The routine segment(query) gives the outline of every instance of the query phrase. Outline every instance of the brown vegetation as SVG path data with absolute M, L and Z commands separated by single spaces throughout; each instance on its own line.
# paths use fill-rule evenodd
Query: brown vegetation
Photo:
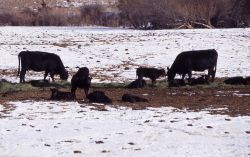
M 118 6 L 121 11 L 125 14 L 127 18 L 130 22 L 135 28 L 143 28 L 147 29 L 152 28 L 156 29 L 165 28 L 178 28 L 176 27 L 185 28 L 200 28 L 229 27 L 244 27 L 249 26 L 249 22 L 250 12 L 248 8 L 250 8 L 249 0 L 157 0 L 153 1 L 147 0 L 120 0 Z
M 221 28 L 242 27 L 246 27 L 250 26 L 250 0 L 153 0 L 155 1 L 147 0 L 118 0 L 118 3 L 114 0 L 114 4 L 109 1 L 110 6 L 104 5 L 100 3 L 94 3 L 88 4 L 83 0 L 82 1 L 82 7 L 76 7 L 70 6 L 71 1 L 68 1 L 69 7 L 57 6 L 58 0 L 54 0 L 50 1 L 46 0 L 38 0 L 34 1 L 28 0 L 19 0 L 18 3 L 19 7 L 14 7 L 14 0 L 3 0 L 7 5 L 0 7 L 0 25 L 9 25 L 46 26 L 68 26 L 72 25 L 76 26 L 85 25 L 96 25 L 117 27 L 122 26 L 132 27 L 138 29 L 153 29 L 176 28 Z

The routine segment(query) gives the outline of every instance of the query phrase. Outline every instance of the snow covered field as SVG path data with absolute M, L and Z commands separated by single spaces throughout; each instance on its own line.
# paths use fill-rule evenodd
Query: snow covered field
M 8 117 L 0 119 L 0 157 L 7 157 L 13 156 L 18 157 L 48 156 L 52 157 L 63 156 L 94 156 L 98 157 L 103 156 L 109 156 L 126 157 L 130 156 L 137 157 L 149 157 L 170 156 L 181 157 L 185 156 L 212 157 L 247 157 L 250 152 L 250 131 L 250 121 L 249 117 L 230 117 L 223 115 L 209 115 L 206 111 L 198 112 L 189 112 L 185 110 L 180 110 L 172 108 L 148 108 L 144 110 L 133 110 L 126 108 L 114 109 L 116 108 L 106 107 L 107 111 L 97 111 L 94 107 L 82 105 L 74 102 L 42 102 L 26 101 L 22 102 L 10 102 L 16 109 L 8 114 L 3 114 L 0 109 L 0 114 Z
M 17 56 L 20 51 L 27 50 L 34 50 L 51 52 L 58 54 L 62 59 L 65 65 L 68 66 L 70 71 L 76 71 L 76 67 L 86 66 L 90 68 L 92 74 L 95 82 L 111 82 L 124 82 L 135 78 L 135 69 L 140 66 L 149 66 L 166 68 L 171 65 L 178 54 L 183 51 L 205 49 L 216 49 L 219 53 L 217 73 L 217 77 L 237 76 L 238 75 L 245 76 L 250 74 L 250 29 L 218 29 L 210 30 L 206 29 L 186 30 L 167 30 L 147 31 L 107 28 L 93 28 L 71 27 L 0 27 L 0 69 L 7 69 L 12 71 L 17 70 L 18 64 Z M 42 74 L 33 73 L 29 71 L 26 79 L 37 78 L 42 78 Z M 13 74 L 8 76 L 0 76 L 17 83 L 17 77 Z
M 163 108 L 148 108 L 144 110 L 132 110 L 128 108 L 115 108 L 111 106 L 106 106 L 107 111 L 98 111 L 95 107 L 75 102 L 37 102 L 30 100 L 20 102 L 14 100 L 6 106 L 0 105 L 0 157 L 65 156 L 89 156 L 146 157 L 172 156 L 177 157 L 247 157 L 250 153 L 250 116 L 231 117 L 224 115 L 210 115 L 208 111 L 194 112 L 167 107 Z M 0 27 L 0 78 L 6 79 L 13 82 L 18 82 L 16 75 L 18 64 L 17 56 L 20 51 L 27 50 L 52 52 L 59 55 L 70 72 L 77 71 L 76 67 L 88 66 L 95 82 L 125 82 L 135 78 L 135 69 L 140 66 L 149 66 L 166 68 L 171 65 L 178 54 L 183 51 L 203 49 L 216 49 L 219 54 L 217 72 L 217 77 L 238 76 L 250 76 L 250 29 L 178 30 L 167 30 L 147 31 L 107 28 L 56 27 Z M 43 74 L 30 71 L 26 76 L 27 80 L 37 78 L 41 79 Z

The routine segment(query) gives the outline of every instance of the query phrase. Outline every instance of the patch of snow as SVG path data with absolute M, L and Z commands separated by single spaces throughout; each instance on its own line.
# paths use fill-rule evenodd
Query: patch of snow
M 248 93 L 239 93 L 241 94 L 237 93 L 233 93 L 234 96 L 242 97 L 245 96 L 250 96 L 250 94 Z
M 149 66 L 167 69 L 173 62 L 176 56 L 183 51 L 205 49 L 216 49 L 219 55 L 218 60 L 216 77 L 248 76 L 250 72 L 250 66 L 249 62 L 250 58 L 250 28 L 240 29 L 205 29 L 183 30 L 151 30 L 147 31 L 141 30 L 133 30 L 116 28 L 94 27 L 0 27 L 0 51 L 1 55 L 0 62 L 0 69 L 16 71 L 18 66 L 18 61 L 17 56 L 20 51 L 25 50 L 36 50 L 49 52 L 58 54 L 61 58 L 65 66 L 68 66 L 70 70 L 76 71 L 77 66 L 81 67 L 86 66 L 89 68 L 94 80 L 98 81 L 121 82 L 136 79 L 135 70 L 140 66 Z M 36 73 L 30 70 L 27 74 L 27 80 L 36 77 L 42 78 L 43 73 Z M 0 76 L 9 80 L 17 82 L 16 76 Z M 129 66 L 129 70 L 124 69 Z
M 145 110 L 132 110 L 128 108 L 121 108 L 117 109 L 106 106 L 107 111 L 95 111 L 92 106 L 87 106 L 73 102 L 46 102 L 24 101 L 22 102 L 9 102 L 16 106 L 16 109 L 0 120 L 0 146 L 1 156 L 38 156 L 67 156 L 72 156 L 78 152 L 80 156 L 114 156 L 125 157 L 129 156 L 133 157 L 142 156 L 146 157 L 167 155 L 176 157 L 189 156 L 217 157 L 222 156 L 227 157 L 244 156 L 248 156 L 249 152 L 249 145 L 250 137 L 247 133 L 250 129 L 250 116 L 240 117 L 230 117 L 223 115 L 209 115 L 206 111 L 198 112 L 190 112 L 169 107 L 165 108 L 148 108 Z

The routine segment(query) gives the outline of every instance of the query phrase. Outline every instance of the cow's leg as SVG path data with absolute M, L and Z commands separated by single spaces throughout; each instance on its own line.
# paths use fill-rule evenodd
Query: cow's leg
M 20 83 L 25 83 L 25 78 L 26 70 L 24 69 L 22 69 L 20 73 Z
M 86 99 L 87 98 L 89 89 L 87 88 L 84 89 L 85 95 Z
M 188 82 L 190 85 L 192 76 L 192 71 L 189 71 L 188 74 Z
M 156 83 L 156 79 L 154 77 L 152 80 L 152 88 Z
M 54 78 L 54 72 L 50 72 L 50 76 L 53 82 L 55 81 Z
M 216 69 L 212 70 L 212 83 L 214 81 L 216 72 Z
M 76 96 L 76 94 L 75 94 L 77 87 L 76 86 L 72 86 L 71 88 L 71 92 L 74 96 L 75 98 Z
M 214 80 L 214 70 L 211 68 L 209 68 L 208 71 L 208 75 L 207 79 L 209 80 L 210 78 L 210 74 L 212 78 L 212 83 Z
M 182 74 L 182 80 L 184 81 L 186 74 Z
M 138 76 L 139 87 L 142 88 L 143 87 L 142 83 L 143 84 L 142 82 L 143 80 L 143 76 Z
M 46 69 L 44 76 L 44 80 L 45 82 L 47 75 L 48 77 L 48 71 Z

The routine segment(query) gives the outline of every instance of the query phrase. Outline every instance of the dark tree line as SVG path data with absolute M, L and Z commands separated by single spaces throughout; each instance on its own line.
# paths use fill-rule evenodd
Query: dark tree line
M 199 27 L 212 28 L 216 27 L 220 28 L 239 27 L 248 27 L 250 24 L 250 0 L 153 0 L 155 1 L 147 0 L 119 0 L 119 8 L 122 13 L 134 28 L 141 29 L 147 29 L 178 28 L 195 28 Z

